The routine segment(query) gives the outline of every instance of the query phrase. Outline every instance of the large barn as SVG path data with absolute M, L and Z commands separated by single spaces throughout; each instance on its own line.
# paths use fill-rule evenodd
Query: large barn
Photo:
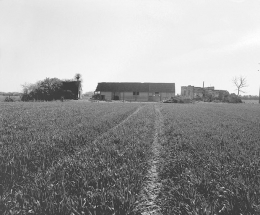
M 102 83 L 98 83 L 95 93 L 99 93 L 101 101 L 102 100 L 114 100 L 137 101 L 144 102 L 146 101 L 157 102 L 168 99 L 174 96 L 175 96 L 175 83 L 150 83 L 128 82 L 100 82 Z

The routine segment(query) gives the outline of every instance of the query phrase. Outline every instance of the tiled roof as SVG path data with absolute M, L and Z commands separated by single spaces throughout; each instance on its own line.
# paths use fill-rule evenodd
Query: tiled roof
M 96 91 L 111 92 L 175 92 L 175 84 L 173 83 L 148 83 L 128 82 L 100 82 L 102 83 L 98 83 L 98 85 L 96 89 Z
M 149 83 L 149 92 L 175 92 L 175 84 L 173 83 Z

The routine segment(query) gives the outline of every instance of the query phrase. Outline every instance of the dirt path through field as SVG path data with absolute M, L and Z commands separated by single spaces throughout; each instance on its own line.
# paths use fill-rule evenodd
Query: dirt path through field
M 155 201 L 158 194 L 160 190 L 161 184 L 158 179 L 158 172 L 157 170 L 160 157 L 160 151 L 161 143 L 162 139 L 160 137 L 162 133 L 163 123 L 163 117 L 158 106 L 156 104 L 155 107 L 155 112 L 156 116 L 155 123 L 155 131 L 153 143 L 152 147 L 153 155 L 149 162 L 150 164 L 150 168 L 148 172 L 147 178 L 148 178 L 147 182 L 145 186 L 141 192 L 141 199 L 139 204 L 137 207 L 138 211 L 140 211 L 142 215 L 160 215 L 160 209 L 158 205 L 156 205 Z

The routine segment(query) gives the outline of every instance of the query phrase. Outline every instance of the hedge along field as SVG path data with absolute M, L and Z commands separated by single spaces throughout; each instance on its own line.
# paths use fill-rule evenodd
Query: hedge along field
M 49 103 L 0 103 L 0 173 L 0 207 L 1 213 L 9 214 L 21 212 L 35 214 L 46 214 L 50 208 L 55 210 L 60 207 L 60 202 L 56 199 L 57 206 L 49 207 L 53 202 L 44 201 L 44 196 L 48 196 L 49 189 L 44 178 L 49 173 L 49 169 L 56 166 L 60 159 L 72 156 L 83 148 L 91 147 L 92 142 L 100 135 L 120 123 L 140 107 L 140 104 L 119 104 L 72 102 L 53 102 Z M 29 197 L 32 193 L 39 195 L 33 197 L 27 201 L 25 197 Z M 91 171 L 98 172 L 97 168 Z M 54 178 L 56 177 L 54 172 Z
M 236 104 L 204 104 L 195 105 L 183 104 L 165 105 L 162 112 L 164 117 L 164 133 L 166 140 L 162 146 L 159 176 L 162 183 L 161 191 L 157 202 L 161 207 L 163 214 L 260 214 L 260 208 L 260 109 L 258 105 Z
M 21 101 L 20 96 L 10 96 L 10 98 L 14 101 Z M 6 98 L 9 98 L 9 96 L 6 96 L 0 95 L 0 102 L 4 102 Z

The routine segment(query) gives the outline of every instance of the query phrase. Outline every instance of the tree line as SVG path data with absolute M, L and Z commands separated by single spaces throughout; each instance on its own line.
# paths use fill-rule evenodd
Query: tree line
M 35 84 L 26 84 L 22 85 L 23 89 L 23 92 L 21 96 L 21 100 L 24 101 L 36 100 L 39 101 L 48 101 L 57 100 L 70 99 L 74 99 L 78 96 L 74 94 L 76 93 L 68 89 L 64 88 L 63 82 L 68 82 L 77 80 L 78 84 L 82 81 L 81 76 L 80 74 L 76 74 L 74 78 L 76 78 L 73 80 L 68 80 L 63 81 L 57 78 L 45 78 L 44 80 L 36 82 Z

